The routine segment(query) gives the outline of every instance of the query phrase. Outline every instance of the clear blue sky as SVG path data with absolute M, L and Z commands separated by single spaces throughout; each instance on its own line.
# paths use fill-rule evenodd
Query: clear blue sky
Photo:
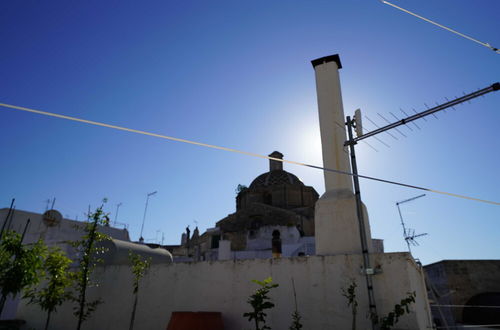
M 344 67 L 341 72 L 345 112 L 351 115 L 357 107 L 380 125 L 384 123 L 376 113 L 401 115 L 399 108 L 424 110 L 424 102 L 430 105 L 500 81 L 500 56 L 492 51 L 401 12 L 377 1 L 293 1 L 81 1 L 3 1 L 0 5 L 0 102 L 69 115 L 264 154 L 279 150 L 289 159 L 321 165 L 321 158 L 314 75 L 310 60 L 339 52 Z M 118 221 L 129 223 L 132 239 L 138 239 L 147 192 L 159 191 L 150 201 L 144 234 L 146 239 L 161 238 L 157 231 L 165 232 L 165 243 L 177 244 L 187 224 L 193 228 L 197 220 L 202 231 L 235 210 L 235 189 L 238 184 L 248 185 L 256 176 L 268 170 L 268 161 L 260 159 L 9 110 L 1 108 L 0 113 L 0 183 L 0 206 L 7 207 L 14 196 L 19 209 L 44 212 L 46 199 L 57 197 L 55 207 L 69 217 L 82 219 L 90 203 L 94 209 L 103 197 L 110 199 L 106 207 L 114 220 L 115 204 L 122 202 Z M 438 115 L 439 119 L 418 122 L 422 130 L 401 128 L 408 138 L 380 136 L 390 148 L 370 138 L 378 153 L 361 143 L 358 148 L 359 173 L 492 200 L 500 201 L 499 156 L 500 93 L 496 92 Z M 500 207 L 432 194 L 403 206 L 403 213 L 410 227 L 429 234 L 413 252 L 426 264 L 443 259 L 499 258 Z M 496 0 L 470 1 L 397 1 L 400 5 L 500 48 L 500 3 Z M 384 238 L 387 251 L 405 251 L 395 202 L 418 195 L 422 192 L 362 180 L 362 197 L 369 211 L 373 237 Z M 322 172 L 287 164 L 284 168 L 298 175 L 306 184 L 314 186 L 320 194 L 324 192 Z

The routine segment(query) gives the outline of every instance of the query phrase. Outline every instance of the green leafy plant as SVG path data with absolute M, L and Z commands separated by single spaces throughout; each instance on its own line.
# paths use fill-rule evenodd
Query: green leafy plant
M 410 312 L 409 307 L 411 304 L 415 302 L 416 292 L 409 292 L 406 298 L 402 299 L 399 304 L 395 305 L 393 310 L 386 316 L 380 319 L 381 326 L 380 327 L 381 330 L 391 330 L 394 325 L 398 323 L 400 317 Z
M 7 231 L 3 233 L 0 245 L 0 315 L 3 310 L 7 298 L 10 294 L 13 298 L 22 291 L 39 283 L 42 271 L 43 261 L 46 254 L 46 246 L 41 240 L 33 244 L 25 245 L 22 244 L 23 237 L 19 234 L 13 231 Z
M 272 329 L 265 324 L 265 318 L 267 315 L 264 311 L 267 309 L 272 309 L 275 305 L 270 300 L 269 294 L 270 290 L 279 286 L 278 284 L 272 282 L 272 278 L 270 277 L 260 281 L 256 280 L 252 280 L 252 282 L 257 284 L 261 287 L 254 292 L 247 301 L 252 307 L 253 311 L 249 312 L 243 314 L 244 317 L 248 317 L 248 321 L 250 322 L 254 321 L 255 325 L 255 330 L 259 330 Z
M 297 300 L 295 287 L 294 283 L 294 279 L 292 277 L 291 282 L 292 280 L 292 286 L 294 298 L 295 308 L 294 312 L 292 314 L 292 323 L 290 327 L 289 326 L 289 330 L 300 330 L 303 326 L 300 321 L 301 320 L 301 316 L 298 310 Z
M 44 271 L 42 279 L 47 283 L 44 288 L 32 288 L 28 290 L 24 297 L 30 299 L 28 303 L 39 305 L 41 309 L 47 312 L 45 330 L 47 330 L 49 325 L 51 314 L 56 311 L 57 307 L 67 300 L 71 299 L 72 296 L 68 289 L 73 283 L 73 273 L 69 272 L 69 267 L 72 262 L 59 247 L 54 247 L 49 249 L 49 253 L 44 261 Z
M 103 210 L 103 204 L 96 211 L 88 215 L 88 222 L 84 225 L 83 230 L 85 233 L 80 241 L 73 242 L 73 246 L 77 249 L 80 254 L 78 262 L 78 269 L 75 274 L 76 280 L 76 287 L 77 295 L 76 299 L 77 305 L 74 310 L 74 314 L 78 319 L 77 330 L 80 330 L 83 322 L 89 317 L 91 313 L 95 311 L 98 305 L 103 302 L 100 298 L 87 303 L 87 289 L 89 285 L 97 285 L 99 284 L 90 282 L 90 277 L 97 264 L 103 261 L 97 256 L 106 252 L 105 247 L 98 247 L 96 243 L 110 239 L 109 236 L 99 232 L 99 226 L 106 226 L 109 222 L 109 216 Z M 107 202 L 104 198 L 103 203 Z
M 342 294 L 347 300 L 348 307 L 352 308 L 351 309 L 352 319 L 352 324 L 351 326 L 352 330 L 356 330 L 356 320 L 358 303 L 356 297 L 356 291 L 357 285 L 354 279 L 352 279 L 347 289 L 343 288 L 342 290 Z
M 129 259 L 131 263 L 132 272 L 134 276 L 133 283 L 133 288 L 134 300 L 133 309 L 131 317 L 129 329 L 132 330 L 133 328 L 138 300 L 139 284 L 141 279 L 147 272 L 151 265 L 151 258 L 142 258 L 139 254 L 129 251 Z

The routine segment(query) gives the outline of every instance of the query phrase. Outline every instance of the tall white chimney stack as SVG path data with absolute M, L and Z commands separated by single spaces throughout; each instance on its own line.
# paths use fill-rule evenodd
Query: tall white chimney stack
M 312 61 L 316 76 L 316 84 L 322 147 L 323 163 L 324 167 L 351 173 L 351 168 L 349 158 L 344 142 L 346 142 L 345 119 L 340 85 L 339 70 L 342 66 L 338 54 L 320 58 Z M 325 183 L 325 191 L 337 189 L 347 189 L 353 192 L 352 178 L 347 175 L 324 171 Z
M 352 177 L 348 175 L 324 171 L 325 183 L 325 194 L 317 201 L 315 209 L 315 222 L 316 254 L 321 255 L 352 254 L 362 254 L 360 235 Z M 351 173 L 349 155 L 344 145 L 346 138 L 345 120 L 340 85 L 339 70 L 342 66 L 338 55 L 330 55 L 312 61 L 316 76 L 316 83 L 323 158 L 323 167 Z M 366 209 L 363 204 L 368 250 L 372 252 L 372 242 Z

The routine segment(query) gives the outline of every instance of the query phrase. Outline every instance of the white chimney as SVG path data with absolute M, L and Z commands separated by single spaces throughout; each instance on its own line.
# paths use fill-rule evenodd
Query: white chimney
M 362 252 L 355 196 L 353 190 L 352 176 L 348 175 L 324 171 L 325 183 L 325 193 L 317 202 L 315 208 L 315 229 L 316 251 L 317 255 L 358 254 Z M 316 83 L 323 158 L 323 167 L 351 173 L 351 169 L 348 151 L 344 146 L 346 139 L 345 121 L 338 70 L 342 67 L 338 54 L 317 59 L 312 61 L 316 76 Z M 366 209 L 363 204 L 368 250 L 372 252 L 372 242 Z
M 338 54 L 317 59 L 312 61 L 316 76 L 316 84 L 322 147 L 323 163 L 324 167 L 339 170 L 351 173 L 351 168 L 347 148 L 343 146 L 346 140 L 345 121 L 339 77 L 339 70 L 342 66 Z M 324 171 L 325 183 L 325 191 L 329 191 L 335 189 L 347 189 L 353 192 L 352 178 L 347 175 Z

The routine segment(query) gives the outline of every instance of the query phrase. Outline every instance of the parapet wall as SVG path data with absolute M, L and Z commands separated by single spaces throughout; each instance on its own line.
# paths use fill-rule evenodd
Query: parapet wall
M 268 325 L 273 329 L 288 329 L 291 323 L 291 315 L 294 310 L 294 302 L 291 279 L 295 280 L 298 308 L 305 329 L 349 329 L 351 325 L 351 313 L 342 291 L 354 279 L 357 284 L 357 300 L 359 304 L 357 319 L 358 329 L 370 329 L 365 279 L 360 273 L 362 258 L 358 255 L 337 255 L 271 259 L 259 259 L 153 265 L 141 284 L 135 324 L 135 329 L 166 329 L 172 311 L 214 311 L 222 313 L 226 330 L 253 329 L 252 325 L 241 315 L 251 310 L 246 300 L 258 286 L 250 280 L 272 277 L 274 282 L 280 284 L 270 294 L 276 306 L 267 313 Z M 411 306 L 411 314 L 402 318 L 396 329 L 427 329 L 431 326 L 429 308 L 421 269 L 407 253 L 372 254 L 372 265 L 382 268 L 382 273 L 374 276 L 374 287 L 379 315 L 387 314 L 410 291 L 416 291 L 416 303 Z M 96 275 L 101 281 L 101 285 L 90 289 L 90 297 L 100 297 L 105 301 L 84 325 L 83 329 L 128 329 L 133 302 L 131 272 L 129 266 L 108 266 L 97 269 Z M 28 328 L 43 328 L 45 316 L 37 307 L 21 303 L 18 309 L 17 318 L 26 320 Z M 51 329 L 68 329 L 76 326 L 76 321 L 70 304 L 61 307 L 51 319 Z

